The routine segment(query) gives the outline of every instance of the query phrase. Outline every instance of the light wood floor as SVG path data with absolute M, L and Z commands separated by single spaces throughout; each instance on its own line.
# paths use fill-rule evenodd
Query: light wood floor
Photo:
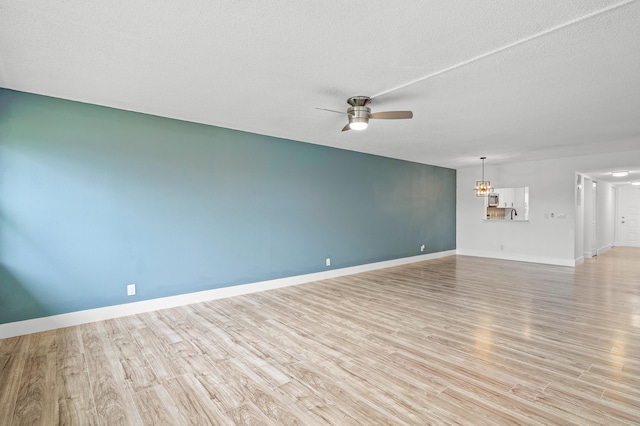
M 0 340 L 0 425 L 205 424 L 331 424 L 340 425 L 363 424 L 496 424 L 611 425 L 640 423 L 640 249 L 616 248 L 574 269 L 456 256 L 308 284 L 36 334 Z

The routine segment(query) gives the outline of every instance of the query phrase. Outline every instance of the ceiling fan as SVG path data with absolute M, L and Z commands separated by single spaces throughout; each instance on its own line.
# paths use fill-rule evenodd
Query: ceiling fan
M 368 106 L 372 99 L 366 96 L 354 96 L 347 99 L 347 103 L 351 106 L 347 110 L 348 119 L 349 123 L 341 131 L 354 130 L 363 130 L 367 128 L 370 119 L 411 119 L 413 115 L 412 111 L 390 111 L 371 113 L 371 110 Z M 321 108 L 317 108 L 317 109 L 344 114 L 343 112 Z

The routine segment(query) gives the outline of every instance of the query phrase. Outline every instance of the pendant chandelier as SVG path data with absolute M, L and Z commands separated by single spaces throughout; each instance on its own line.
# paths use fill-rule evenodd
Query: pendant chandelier
M 492 189 L 490 182 L 485 180 L 484 171 L 484 165 L 486 157 L 481 157 L 482 163 L 482 181 L 476 181 L 476 185 L 475 190 L 477 197 L 487 197 L 490 193 Z

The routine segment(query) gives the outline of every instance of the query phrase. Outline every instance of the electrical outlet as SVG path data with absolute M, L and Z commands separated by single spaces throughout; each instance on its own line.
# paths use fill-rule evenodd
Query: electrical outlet
M 136 294 L 136 285 L 134 284 L 131 284 L 127 285 L 127 294 L 128 296 L 132 296 Z
M 326 266 L 331 266 L 331 260 L 330 258 L 326 258 Z
M 420 248 L 420 251 L 423 252 L 424 252 L 425 248 L 425 246 L 423 243 Z

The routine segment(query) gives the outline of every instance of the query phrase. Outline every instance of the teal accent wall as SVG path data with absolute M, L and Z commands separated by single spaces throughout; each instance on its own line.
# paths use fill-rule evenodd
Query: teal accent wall
M 455 220 L 456 174 L 454 170 L 349 151 L 18 92 L 0 88 L 0 324 L 15 321 L 327 270 L 324 258 L 331 257 L 333 269 L 417 255 L 421 244 L 426 244 L 426 253 L 455 249 Z M 137 296 L 126 297 L 126 284 L 137 283 Z

